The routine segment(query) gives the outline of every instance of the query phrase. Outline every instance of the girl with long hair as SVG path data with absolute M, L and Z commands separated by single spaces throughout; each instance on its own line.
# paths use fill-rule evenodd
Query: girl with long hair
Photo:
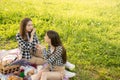
M 42 54 L 41 57 L 39 52 L 37 55 L 37 50 L 35 46 L 40 43 L 39 42 L 39 41 L 36 35 L 36 30 L 37 29 L 33 28 L 33 24 L 31 19 L 29 18 L 25 18 L 21 21 L 20 26 L 20 28 L 19 33 L 16 34 L 16 38 L 19 46 L 20 52 L 22 55 L 22 59 L 24 59 L 30 61 L 31 63 L 42 64 L 44 63 L 44 59 L 42 59 Z
M 65 70 L 64 72 L 65 68 L 65 66 L 67 59 L 66 49 L 64 47 L 57 32 L 53 31 L 54 30 L 50 30 L 48 31 L 47 31 L 45 36 L 44 38 L 46 43 L 48 43 L 48 50 L 46 50 L 46 48 L 40 45 L 37 45 L 37 48 L 41 50 L 43 50 L 43 54 L 46 61 L 47 61 L 47 65 L 49 66 L 47 69 L 46 71 L 46 68 L 42 70 L 39 74 L 40 78 L 40 80 L 62 80 L 64 76 L 65 72 L 64 74 Z

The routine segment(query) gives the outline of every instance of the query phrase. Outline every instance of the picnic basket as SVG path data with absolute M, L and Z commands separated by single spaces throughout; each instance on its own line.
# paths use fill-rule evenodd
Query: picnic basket
M 13 62 L 14 62 L 21 59 L 21 55 L 18 54 L 20 54 L 19 49 L 14 49 L 10 50 L 6 51 L 7 50 L 0 51 L 0 73 L 5 74 L 13 73 L 14 72 L 19 70 L 20 66 L 21 65 L 9 65 Z M 7 61 L 9 62 L 11 63 L 6 63 L 8 62 Z M 10 60 L 11 60 L 12 61 L 10 61 Z M 3 64 L 4 63 L 6 64 Z

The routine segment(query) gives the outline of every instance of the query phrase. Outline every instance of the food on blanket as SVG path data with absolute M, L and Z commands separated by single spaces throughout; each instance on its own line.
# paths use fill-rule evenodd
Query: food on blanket
M 4 66 L 9 64 L 13 61 L 11 60 L 5 60 L 7 61 L 2 61 L 2 65 Z
M 37 66 L 37 71 L 39 72 L 43 67 L 44 66 L 41 65 Z
M 19 76 L 23 78 L 25 77 L 24 70 L 25 69 L 21 69 L 20 72 Z
M 7 55 L 3 57 L 1 62 L 2 62 L 3 67 L 4 66 L 9 64 L 16 60 L 18 58 L 17 55 Z
M 19 56 L 15 55 L 5 55 L 7 56 L 3 57 L 2 61 L 10 60 L 14 60 Z
M 32 63 L 29 65 L 37 69 L 37 64 Z
M 6 60 L 7 62 L 7 64 L 9 64 L 14 60 Z
M 16 76 L 10 76 L 9 75 L 8 80 L 22 80 L 24 79 Z
M 30 76 L 34 74 L 34 69 L 30 70 L 27 74 L 27 76 Z
M 21 74 L 20 73 L 19 71 L 16 71 L 12 74 L 17 75 Z
M 20 72 L 24 72 L 24 69 L 22 68 L 21 67 Z
M 7 63 L 7 61 L 3 61 L 2 64 L 4 67 Z

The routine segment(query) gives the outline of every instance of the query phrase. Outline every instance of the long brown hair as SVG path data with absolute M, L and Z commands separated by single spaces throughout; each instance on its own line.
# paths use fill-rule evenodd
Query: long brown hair
M 20 34 L 22 38 L 26 41 L 28 41 L 26 33 L 26 27 L 28 22 L 33 20 L 29 19 L 31 18 L 25 18 L 21 21 L 20 26 Z M 30 34 L 29 32 L 29 36 L 32 36 Z
M 52 30 L 48 30 L 50 31 L 47 31 L 47 36 L 51 39 L 51 43 L 54 47 L 61 46 L 62 46 L 63 49 L 62 54 L 63 63 L 65 64 L 67 60 L 66 50 L 62 44 L 62 43 L 58 34 L 58 33 Z

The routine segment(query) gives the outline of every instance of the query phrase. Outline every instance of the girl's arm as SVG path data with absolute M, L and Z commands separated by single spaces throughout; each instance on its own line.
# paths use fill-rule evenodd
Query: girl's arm
M 48 53 L 45 47 L 43 50 L 42 48 L 43 57 L 44 55 L 45 60 L 48 59 Z
M 36 34 L 36 32 L 34 36 L 36 39 L 36 41 L 39 45 L 40 43 Z
M 43 56 L 45 60 L 48 59 L 48 54 L 50 53 L 47 53 L 51 51 L 50 50 L 48 46 L 48 51 L 45 49 L 47 48 L 41 45 L 37 44 L 36 47 L 38 50 L 42 51 Z

